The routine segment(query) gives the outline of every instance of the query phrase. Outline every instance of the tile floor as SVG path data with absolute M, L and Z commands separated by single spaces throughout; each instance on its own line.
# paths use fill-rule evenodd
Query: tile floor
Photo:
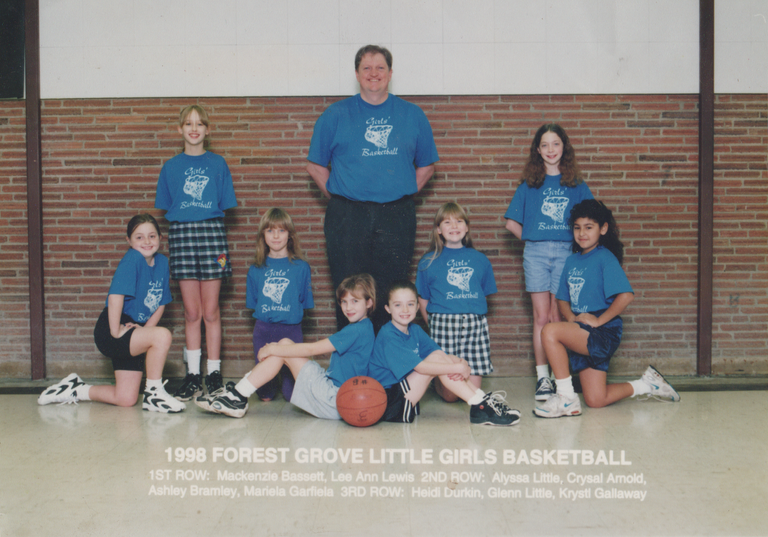
M 765 391 L 683 392 L 681 404 L 627 400 L 606 409 L 584 409 L 584 416 L 547 421 L 533 417 L 533 380 L 498 378 L 487 381 L 486 388 L 508 390 L 510 404 L 524 413 L 520 425 L 510 428 L 471 426 L 466 405 L 440 403 L 430 391 L 422 404 L 422 414 L 413 425 L 382 424 L 366 429 L 315 419 L 279 399 L 265 404 L 252 397 L 249 413 L 241 420 L 205 413 L 193 405 L 180 415 L 164 415 L 91 403 L 38 407 L 35 395 L 0 395 L 0 537 L 43 536 L 211 536 L 486 536 L 759 535 L 768 535 L 768 400 Z

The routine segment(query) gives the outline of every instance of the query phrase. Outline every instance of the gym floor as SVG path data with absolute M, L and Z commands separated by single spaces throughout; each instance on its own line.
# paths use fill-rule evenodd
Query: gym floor
M 134 536 L 149 533 L 162 536 L 219 535 L 238 536 L 406 536 L 585 535 L 594 536 L 767 535 L 768 459 L 768 404 L 765 379 L 743 379 L 729 384 L 709 379 L 670 379 L 682 393 L 681 403 L 626 400 L 605 409 L 586 409 L 581 417 L 544 420 L 533 417 L 533 378 L 489 378 L 483 388 L 506 391 L 510 405 L 523 411 L 520 425 L 508 428 L 469 425 L 467 405 L 441 403 L 430 390 L 421 404 L 421 414 L 412 425 L 383 423 L 364 429 L 312 418 L 280 398 L 266 404 L 253 397 L 243 420 L 205 413 L 192 404 L 183 413 L 170 415 L 142 412 L 140 404 L 126 409 L 95 403 L 37 406 L 36 395 L 48 383 L 0 382 L 0 536 Z

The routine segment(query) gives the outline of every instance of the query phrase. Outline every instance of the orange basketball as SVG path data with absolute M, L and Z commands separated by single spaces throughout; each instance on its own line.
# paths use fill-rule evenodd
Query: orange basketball
M 387 398 L 385 390 L 379 382 L 367 376 L 356 376 L 343 383 L 337 394 L 336 403 L 337 409 L 343 420 L 354 427 L 366 427 L 377 423 L 384 413 L 387 405 Z

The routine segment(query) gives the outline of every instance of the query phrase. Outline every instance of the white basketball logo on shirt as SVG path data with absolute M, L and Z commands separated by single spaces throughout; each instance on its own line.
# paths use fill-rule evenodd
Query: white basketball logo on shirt
M 162 288 L 158 286 L 160 284 L 150 283 L 151 288 L 148 291 L 147 295 L 144 300 L 143 303 L 149 310 L 153 314 L 157 309 L 159 307 L 162 295 Z
M 290 280 L 286 278 L 276 277 L 271 277 L 265 281 L 262 292 L 275 303 L 280 304 L 284 292 L 287 288 L 290 282 Z
M 458 267 L 452 267 L 448 270 L 447 281 L 450 284 L 459 288 L 463 291 L 468 292 L 470 291 L 470 279 L 474 271 L 474 268 L 463 266 Z
M 387 149 L 387 141 L 393 127 L 390 125 L 369 125 L 364 136 L 366 140 L 381 149 Z
M 564 221 L 565 211 L 569 202 L 569 198 L 558 196 L 551 196 L 544 199 L 541 210 L 544 215 L 548 216 L 558 223 L 562 223 Z
M 572 306 L 577 306 L 580 293 L 582 289 L 585 282 L 584 278 L 572 276 L 569 275 L 568 279 L 569 291 Z
M 208 177 L 201 175 L 192 175 L 187 177 L 183 188 L 183 192 L 193 197 L 196 201 L 201 201 L 203 192 L 206 186 L 209 181 Z

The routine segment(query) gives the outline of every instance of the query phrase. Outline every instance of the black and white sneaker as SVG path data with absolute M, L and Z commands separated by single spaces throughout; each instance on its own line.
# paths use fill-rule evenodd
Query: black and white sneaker
M 222 414 L 235 418 L 242 418 L 248 410 L 248 399 L 240 394 L 233 386 L 232 389 L 226 391 L 212 398 L 210 396 L 207 402 L 208 410 L 215 413 Z M 205 407 L 196 400 L 196 404 L 202 408 L 206 408 Z
M 234 389 L 236 383 L 229 381 L 226 385 L 220 388 L 211 394 L 204 394 L 195 398 L 194 401 L 196 405 L 204 410 L 211 412 L 215 412 L 211 409 L 210 404 L 217 396 Z
M 210 395 L 216 393 L 224 389 L 223 379 L 220 371 L 215 371 L 205 376 L 205 386 L 208 394 Z
M 539 379 L 536 386 L 535 397 L 535 401 L 545 401 L 555 393 L 555 387 L 553 383 L 549 377 L 544 377 Z
M 175 413 L 183 411 L 187 406 L 167 393 L 164 387 L 165 382 L 163 386 L 157 387 L 145 388 L 142 407 L 144 411 L 167 413 Z
M 58 383 L 51 386 L 42 392 L 38 399 L 38 405 L 46 405 L 54 403 L 65 404 L 77 403 L 78 400 L 77 393 L 78 388 L 87 386 L 77 374 L 72 373 Z
M 499 426 L 510 426 L 519 423 L 520 417 L 520 412 L 509 407 L 504 398 L 504 392 L 499 391 L 487 393 L 481 403 L 471 406 L 470 411 L 470 422 L 474 424 L 479 424 Z
M 202 383 L 202 376 L 199 374 L 194 374 L 188 373 L 180 386 L 173 395 L 178 401 L 188 401 L 202 394 L 203 390 Z

